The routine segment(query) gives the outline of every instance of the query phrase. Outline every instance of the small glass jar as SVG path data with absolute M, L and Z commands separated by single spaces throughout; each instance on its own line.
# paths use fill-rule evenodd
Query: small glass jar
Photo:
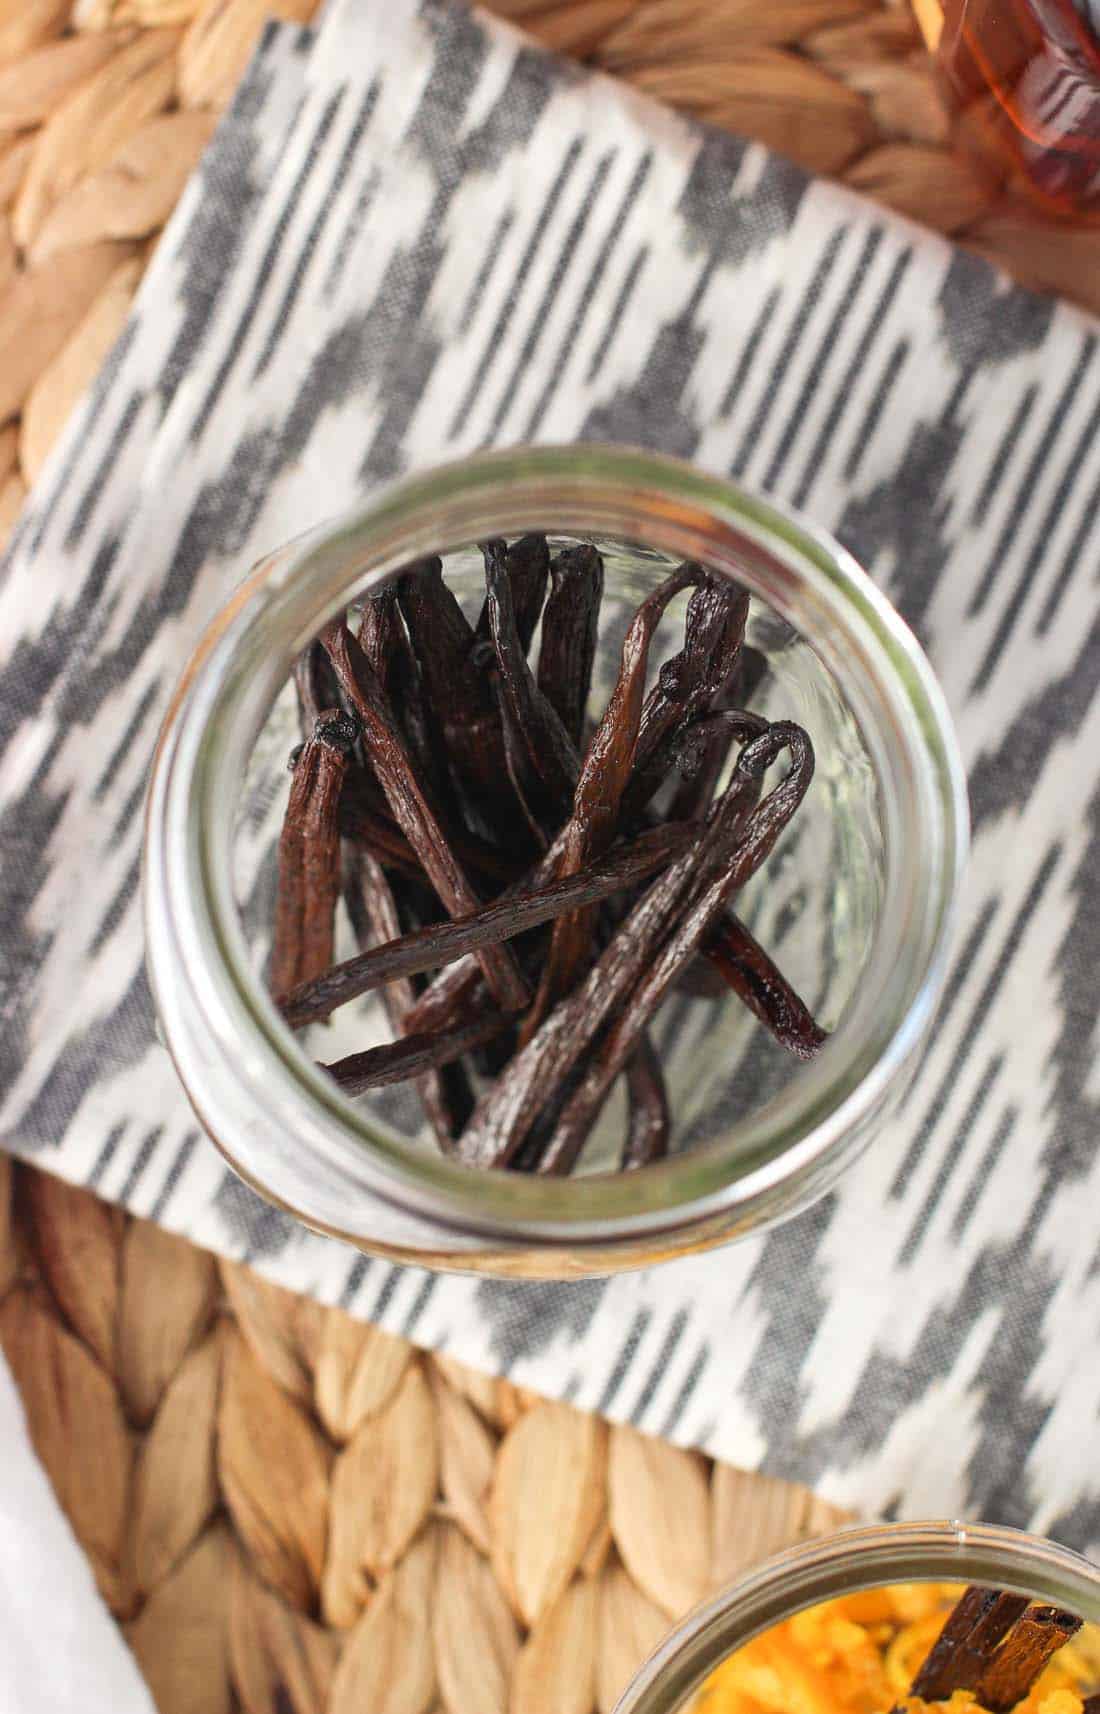
M 649 1658 L 617 1704 L 613 1714 L 690 1714 L 693 1697 L 708 1676 L 734 1652 L 762 1632 L 815 1604 L 875 1587 L 922 1582 L 972 1584 L 1009 1590 L 1071 1611 L 1090 1623 L 1100 1623 L 1100 1568 L 1075 1553 L 1034 1535 L 1004 1527 L 932 1522 L 853 1527 L 793 1548 L 759 1565 L 686 1618 Z
M 346 517 L 315 530 L 261 562 L 213 623 L 189 664 L 162 733 L 148 801 L 145 878 L 147 959 L 163 1037 L 201 1124 L 245 1181 L 310 1226 L 399 1261 L 526 1277 L 571 1277 L 637 1266 L 721 1243 L 802 1208 L 822 1195 L 870 1141 L 903 1088 L 942 985 L 968 835 L 964 779 L 945 702 L 923 654 L 887 601 L 841 547 L 787 513 L 684 464 L 629 449 L 583 446 L 488 453 L 392 485 Z M 352 1104 L 308 1058 L 267 997 L 243 920 L 235 864 L 240 831 L 277 789 L 253 792 L 242 819 L 241 798 L 258 754 L 287 755 L 275 718 L 293 660 L 327 620 L 419 556 L 451 549 L 459 594 L 477 556 L 468 544 L 532 530 L 598 542 L 606 553 L 605 609 L 611 616 L 596 675 L 606 689 L 617 663 L 615 619 L 645 597 L 676 560 L 690 558 L 740 581 L 756 598 L 750 638 L 767 658 L 781 713 L 803 720 L 815 742 L 818 763 L 805 830 L 772 858 L 783 881 L 785 947 L 822 949 L 831 974 L 822 991 L 831 1038 L 816 1060 L 777 1080 L 755 1107 L 728 1100 L 726 1056 L 747 1013 L 694 1053 L 677 1034 L 668 1046 L 675 1121 L 692 1112 L 696 1145 L 642 1170 L 559 1179 L 465 1169 L 394 1128 L 384 1109 Z

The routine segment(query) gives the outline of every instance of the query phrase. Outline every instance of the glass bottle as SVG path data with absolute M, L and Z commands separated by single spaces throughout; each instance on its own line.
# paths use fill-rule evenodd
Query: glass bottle
M 914 0 L 914 7 L 935 59 L 940 82 L 957 117 L 960 137 L 991 160 L 998 160 L 1013 182 L 1054 214 L 1100 219 L 1100 7 L 1095 0 L 942 0 Z

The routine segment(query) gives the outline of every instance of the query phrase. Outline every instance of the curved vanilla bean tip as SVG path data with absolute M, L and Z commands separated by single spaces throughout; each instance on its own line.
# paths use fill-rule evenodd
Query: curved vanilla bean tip
M 315 739 L 345 753 L 351 752 L 362 734 L 362 723 L 351 713 L 338 709 L 331 709 L 323 712 L 318 716 L 313 733 Z

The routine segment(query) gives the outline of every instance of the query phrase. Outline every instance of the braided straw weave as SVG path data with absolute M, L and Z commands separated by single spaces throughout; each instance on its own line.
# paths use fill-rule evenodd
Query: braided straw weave
M 273 1286 L 93 1197 L 0 1156 L 0 1341 L 22 1393 L 33 1443 L 163 1714 L 604 1714 L 673 1619 L 748 1564 L 792 1541 L 832 1528 L 841 1515 L 796 1486 L 745 1474 L 489 1378 Z
M 0 1155 L 0 1339 L 23 1395 L 34 1445 L 164 1714 L 606 1714 L 632 1671 L 674 1617 L 741 1567 L 839 1517 L 802 1489 L 729 1469 L 480 1376 L 275 1287 Z M 149 253 L 245 64 L 265 14 L 307 20 L 312 0 L 0 0 L 0 542 L 76 401 L 122 327 Z M 557 50 L 585 59 L 683 109 L 763 141 L 1001 259 L 1018 277 L 1100 309 L 1100 234 L 1051 224 L 1013 204 L 955 148 L 910 11 L 877 0 L 494 0 L 495 8 Z

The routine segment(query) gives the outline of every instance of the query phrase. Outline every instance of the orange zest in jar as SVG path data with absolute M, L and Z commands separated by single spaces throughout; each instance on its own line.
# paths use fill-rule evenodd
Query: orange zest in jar
M 926 1714 L 930 1710 L 949 1710 L 951 1714 L 985 1714 L 972 1692 L 958 1690 L 945 1702 L 926 1703 L 910 1694 L 911 1685 L 961 1591 L 961 1585 L 907 1584 L 859 1592 L 810 1607 L 779 1623 L 737 1650 L 711 1675 L 693 1705 L 693 1714 L 892 1714 Z M 1100 1685 L 1100 1627 L 1087 1625 L 1052 1657 L 1024 1699 L 1017 1704 L 1012 1714 L 1082 1714 L 1084 1699 Z

